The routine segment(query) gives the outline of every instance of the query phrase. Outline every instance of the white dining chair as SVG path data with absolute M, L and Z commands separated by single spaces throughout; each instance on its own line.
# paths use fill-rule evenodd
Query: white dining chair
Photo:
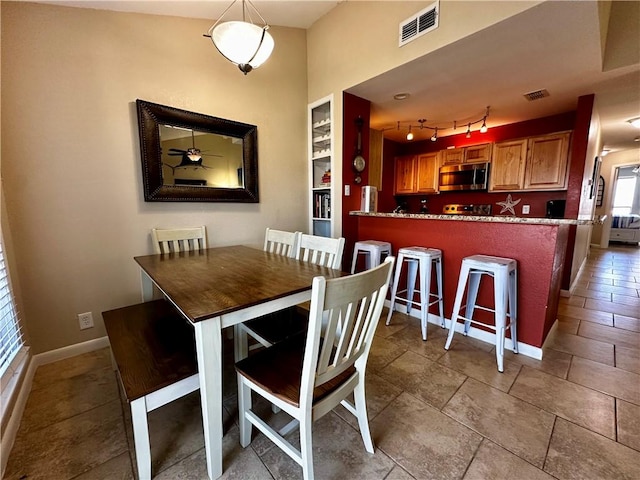
M 266 251 L 289 257 L 294 257 L 295 255 L 301 232 L 291 232 L 267 228 L 265 234 L 264 245 L 263 250 Z
M 206 226 L 199 226 L 201 227 L 165 229 L 153 228 L 151 232 L 154 251 L 157 254 L 162 254 L 174 252 L 191 251 L 196 251 L 208 248 L 207 239 Z
M 295 257 L 300 260 L 336 269 L 341 269 L 345 241 L 344 237 L 334 238 L 306 234 L 301 234 Z
M 249 351 L 262 347 L 268 347 L 287 336 L 291 326 L 295 333 L 299 331 L 300 325 L 296 325 L 296 315 L 294 309 L 288 309 L 274 313 L 235 325 L 234 332 L 235 343 L 234 350 L 234 356 L 236 361 L 246 357 Z M 295 257 L 301 233 L 266 228 L 263 250 L 269 252 L 289 257 Z M 249 345 L 248 336 L 259 342 Z M 306 323 L 301 325 L 306 328 Z
M 356 416 L 366 451 L 374 454 L 374 448 L 369 429 L 365 393 L 365 374 L 367 361 L 373 338 L 383 307 L 395 259 L 388 256 L 382 265 L 358 274 L 328 280 L 323 277 L 313 279 L 308 333 L 291 338 L 246 358 L 236 364 L 238 387 L 240 442 L 244 448 L 250 444 L 253 425 L 302 467 L 304 480 L 314 479 L 312 439 L 312 423 L 340 404 Z M 293 417 L 293 421 L 278 431 L 269 425 L 252 410 L 252 391 L 261 396 Z M 300 450 L 283 437 L 299 426 Z M 355 401 L 353 405 L 348 399 L 352 393 Z
M 280 311 L 239 324 L 235 330 L 236 341 L 234 350 L 235 360 L 238 361 L 246 357 L 250 351 L 260 347 L 269 347 L 307 329 L 308 311 L 300 306 L 295 306 L 290 308 Z M 291 236 L 291 232 L 283 232 L 275 235 L 268 228 L 265 239 L 265 251 L 269 248 L 275 240 L 268 240 L 269 235 L 279 238 L 281 242 L 288 238 L 288 244 L 294 246 L 294 256 L 299 260 L 333 268 L 339 269 L 342 263 L 345 241 L 344 237 L 336 238 L 322 237 L 294 232 L 295 240 Z M 259 343 L 249 346 L 247 335 Z M 288 251 L 282 247 L 281 251 Z

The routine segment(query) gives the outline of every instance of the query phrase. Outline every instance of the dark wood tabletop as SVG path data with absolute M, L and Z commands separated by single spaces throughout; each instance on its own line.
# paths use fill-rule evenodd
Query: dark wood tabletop
M 135 257 L 136 261 L 152 280 L 187 317 L 191 322 L 197 322 L 213 317 L 229 313 L 310 289 L 314 277 L 319 276 L 334 278 L 346 275 L 346 273 L 253 248 L 245 246 L 230 246 L 206 249 L 202 251 L 151 255 Z

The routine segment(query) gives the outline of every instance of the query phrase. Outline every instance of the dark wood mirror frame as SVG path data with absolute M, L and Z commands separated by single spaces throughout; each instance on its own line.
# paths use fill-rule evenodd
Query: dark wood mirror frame
M 225 202 L 258 203 L 257 126 L 187 111 L 137 99 L 136 101 L 140 141 L 144 197 L 145 201 L 192 202 Z M 228 136 L 242 139 L 244 188 L 219 188 L 183 185 L 163 185 L 162 165 L 159 124 Z

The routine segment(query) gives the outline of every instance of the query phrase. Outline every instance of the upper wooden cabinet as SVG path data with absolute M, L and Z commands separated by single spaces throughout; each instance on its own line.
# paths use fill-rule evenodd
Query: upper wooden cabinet
M 438 193 L 439 159 L 437 151 L 432 153 L 422 154 L 417 157 L 417 176 L 416 187 L 417 193 Z
M 415 193 L 416 165 L 416 157 L 412 155 L 408 156 L 395 157 L 395 169 L 394 194 L 399 195 Z
M 455 148 L 453 149 L 440 150 L 441 161 L 442 165 L 446 165 L 457 164 L 463 163 L 464 159 L 464 148 Z
M 525 168 L 527 149 L 527 139 L 522 139 L 513 141 L 499 142 L 494 145 L 490 169 L 489 191 L 510 191 L 522 189 L 524 184 Z
M 567 185 L 567 176 L 568 154 L 570 134 L 571 133 L 567 132 L 530 138 L 528 144 L 527 164 L 525 169 L 524 188 L 528 190 L 549 190 L 566 189 Z
M 458 148 L 442 150 L 440 153 L 442 165 L 448 165 L 466 163 L 474 163 L 489 162 L 491 159 L 491 143 L 487 143 L 483 144 Z
M 413 155 L 396 157 L 395 162 L 395 170 L 394 193 L 396 195 L 438 193 L 439 156 L 437 152 L 434 152 L 415 156 Z
M 499 142 L 494 145 L 491 166 L 489 191 L 552 190 L 559 190 L 566 189 L 567 177 L 568 155 L 570 132 L 559 133 L 511 141 Z

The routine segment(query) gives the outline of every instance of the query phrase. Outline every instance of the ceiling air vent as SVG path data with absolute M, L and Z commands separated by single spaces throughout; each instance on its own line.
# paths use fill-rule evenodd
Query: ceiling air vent
M 422 10 L 399 24 L 399 46 L 402 46 L 431 31 L 438 28 L 439 5 L 439 1 L 436 1 L 428 7 Z
M 532 101 L 540 99 L 546 97 L 550 96 L 549 92 L 545 89 L 541 89 L 543 90 L 539 90 L 527 93 L 523 95 L 528 101 Z

